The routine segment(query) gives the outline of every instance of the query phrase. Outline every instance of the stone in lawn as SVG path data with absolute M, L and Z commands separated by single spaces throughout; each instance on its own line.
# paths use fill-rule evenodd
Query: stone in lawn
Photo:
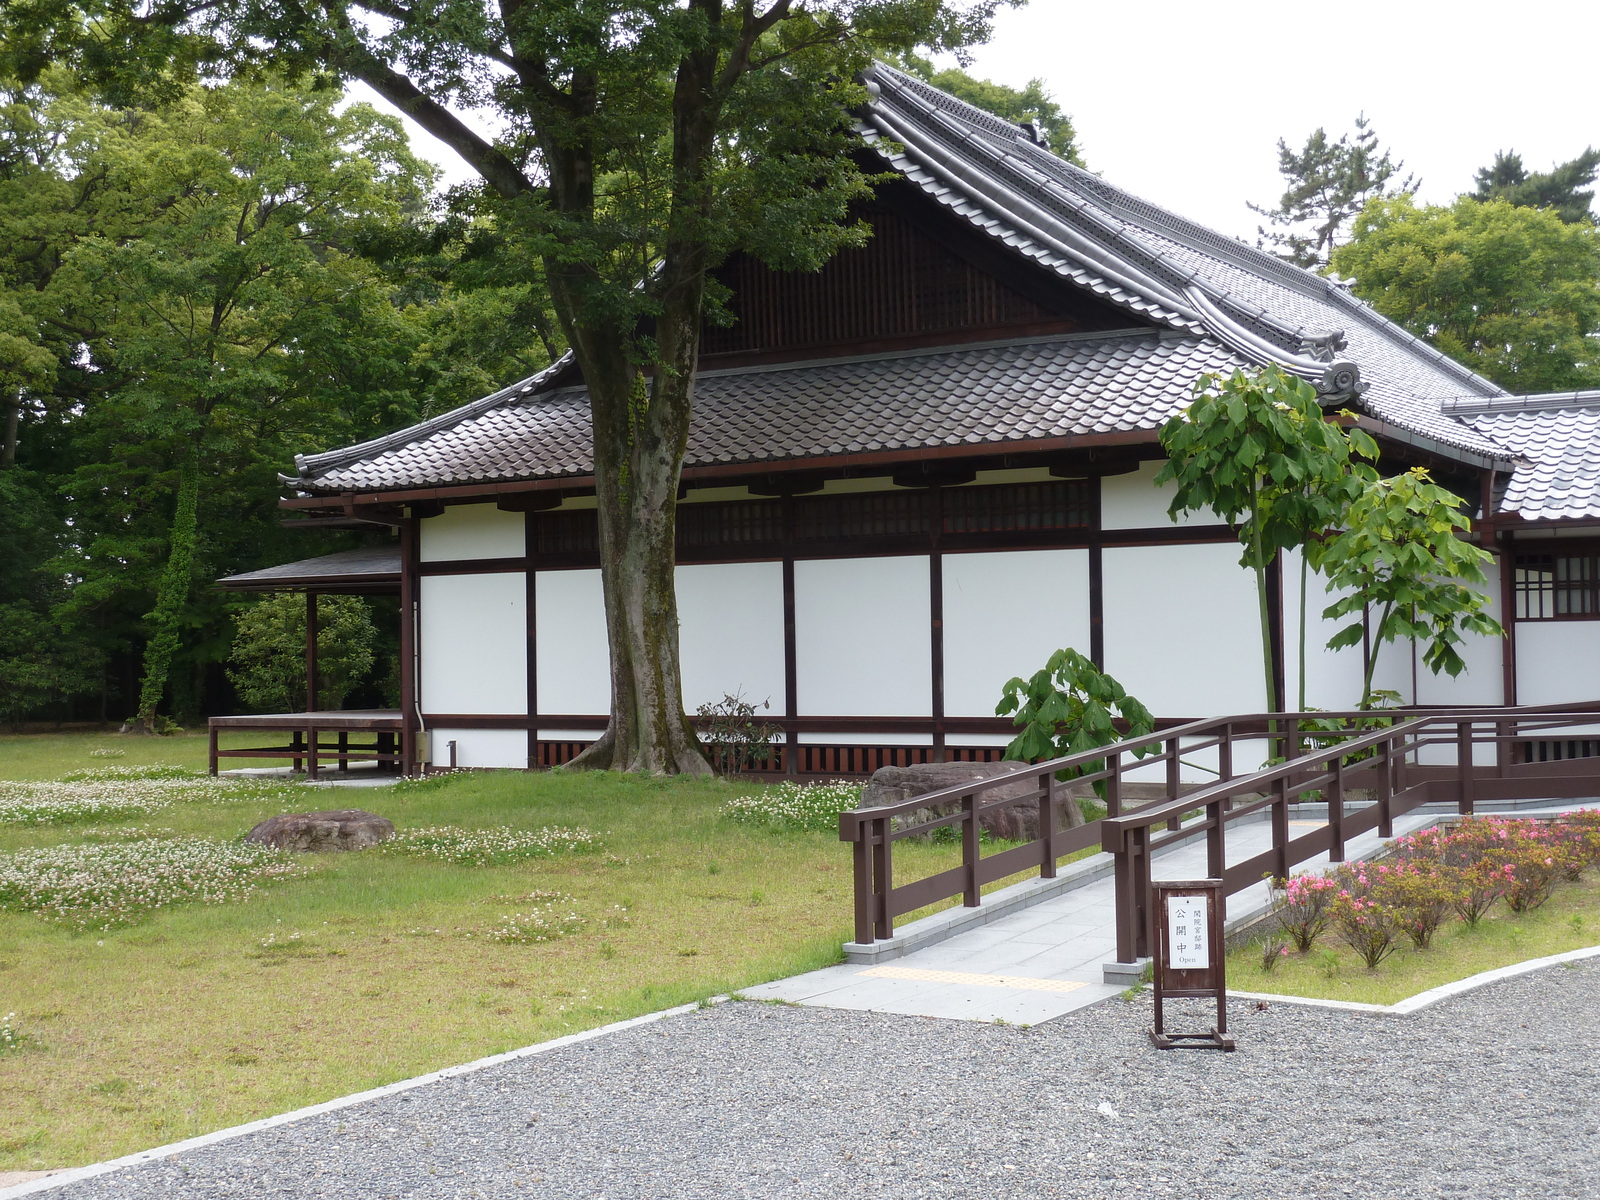
M 392 822 L 384 817 L 360 809 L 348 809 L 298 814 L 283 814 L 265 820 L 251 830 L 245 841 L 296 851 L 344 851 L 365 849 L 393 837 L 395 832 Z
M 861 807 L 879 807 L 900 803 L 929 793 L 990 778 L 1009 772 L 1028 764 L 1010 761 L 986 763 L 954 762 L 880 768 L 862 790 Z M 1035 781 L 1029 776 L 1021 781 L 984 791 L 980 797 L 985 804 L 1004 798 L 1015 798 L 1019 802 L 981 814 L 979 825 L 997 839 L 1027 841 L 1038 837 L 1038 810 Z M 920 810 L 906 821 L 910 824 L 954 813 L 962 807 L 957 800 Z M 1082 823 L 1083 818 L 1075 802 L 1062 799 L 1057 814 L 1058 829 Z

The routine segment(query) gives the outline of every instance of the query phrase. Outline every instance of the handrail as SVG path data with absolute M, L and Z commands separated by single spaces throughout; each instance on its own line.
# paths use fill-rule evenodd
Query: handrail
M 981 904 L 983 885 L 1035 868 L 1043 879 L 1054 877 L 1059 858 L 1079 850 L 1106 849 L 1118 857 L 1118 894 L 1148 886 L 1148 851 L 1203 831 L 1215 838 L 1207 857 L 1216 876 L 1225 873 L 1224 830 L 1229 824 L 1267 808 L 1272 813 L 1277 874 L 1316 852 L 1342 850 L 1343 840 L 1373 827 L 1387 837 L 1393 816 L 1415 804 L 1393 801 L 1421 787 L 1451 786 L 1467 812 L 1474 794 L 1473 745 L 1496 744 L 1498 774 L 1491 789 L 1503 792 L 1520 777 L 1511 761 L 1510 745 L 1540 731 L 1600 722 L 1600 701 L 1573 705 L 1503 706 L 1247 714 L 1201 719 L 874 808 L 856 808 L 839 814 L 840 839 L 854 844 L 856 941 L 866 943 L 892 936 L 895 917 L 958 894 L 969 908 Z M 961 865 L 903 885 L 894 883 L 893 843 L 943 829 L 960 829 Z M 1031 841 L 984 856 L 979 832 L 983 816 L 1014 805 L 1038 806 L 1038 835 Z M 1301 836 L 1289 850 L 1287 804 L 1311 790 L 1329 791 L 1339 798 L 1330 808 L 1330 833 Z M 1234 748 L 1243 741 L 1276 744 L 1307 738 L 1325 743 L 1293 759 L 1235 775 Z M 1058 829 L 1055 810 L 1075 788 L 1099 783 L 1108 813 L 1097 821 Z M 1164 795 L 1141 803 L 1126 803 L 1123 775 L 1131 766 L 1156 767 L 1166 765 Z M 1182 756 L 1213 749 L 1217 752 L 1218 781 L 1183 792 Z M 1370 777 L 1381 793 L 1374 812 L 1345 818 L 1343 792 Z M 1452 777 L 1443 779 L 1435 765 L 1420 762 L 1420 751 L 1450 743 L 1458 747 Z M 1375 729 L 1301 730 L 1304 721 L 1370 721 L 1375 717 L 1394 722 Z M 949 806 L 950 810 L 897 829 L 897 819 Z M 1131 929 L 1126 940 L 1119 915 L 1119 953 L 1138 938 Z M 1055 778 L 1064 768 L 1083 772 L 1064 782 Z M 1204 808 L 1205 820 L 1184 822 L 1184 816 Z M 1244 794 L 1265 797 L 1255 803 L 1234 804 Z M 1019 794 L 989 799 L 996 789 L 1013 789 Z M 1320 846 L 1295 859 L 1309 838 Z M 1168 837 L 1156 840 L 1151 831 L 1164 824 Z M 1371 757 L 1347 764 L 1352 754 Z

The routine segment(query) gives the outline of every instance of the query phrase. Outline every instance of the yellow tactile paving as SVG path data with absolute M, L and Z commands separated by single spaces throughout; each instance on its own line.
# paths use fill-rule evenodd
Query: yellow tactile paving
M 890 966 L 878 966 L 857 973 L 861 976 L 933 982 L 1045 992 L 1071 992 L 1088 985 L 1084 982 L 981 974 L 952 971 Z

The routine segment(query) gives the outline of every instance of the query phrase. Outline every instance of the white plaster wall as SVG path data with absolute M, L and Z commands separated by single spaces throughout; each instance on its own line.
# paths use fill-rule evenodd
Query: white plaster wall
M 955 716 L 992 716 L 1006 680 L 1038 671 L 1054 651 L 1068 646 L 1088 655 L 1090 648 L 1088 551 L 1080 549 L 953 554 L 942 557 L 944 618 L 945 714 Z
M 764 700 L 772 702 L 768 714 L 782 714 L 785 700 L 782 567 L 778 562 L 678 566 L 675 575 L 680 628 L 680 657 L 685 708 L 692 713 L 700 704 L 720 702 L 725 694 L 741 694 L 759 709 Z
M 537 704 L 541 712 L 556 714 L 604 714 L 610 711 L 609 657 L 600 570 L 540 571 L 535 575 Z
M 1505 703 L 1502 661 L 1503 639 L 1467 633 L 1457 648 L 1466 663 L 1466 670 L 1454 678 L 1447 674 L 1433 675 L 1421 661 L 1418 648 L 1417 704 L 1446 706 L 1488 704 L 1497 705 Z M 1505 618 L 1501 610 L 1499 560 L 1484 566 L 1488 581 L 1484 589 L 1488 598 L 1488 613 L 1504 624 Z M 1600 698 L 1600 685 L 1592 688 L 1594 698 Z
M 1327 641 L 1342 628 L 1360 617 L 1347 617 L 1329 621 L 1320 614 L 1335 599 L 1322 576 L 1312 571 L 1307 577 L 1307 638 L 1306 649 L 1307 703 L 1310 707 L 1333 710 L 1356 708 L 1361 695 L 1364 665 L 1361 643 L 1336 651 L 1327 649 Z M 1284 709 L 1296 708 L 1299 694 L 1299 663 L 1300 551 L 1291 549 L 1282 556 L 1283 583 L 1285 679 Z M 1409 648 L 1390 648 L 1379 664 L 1381 671 L 1391 655 L 1390 667 L 1404 657 Z M 1409 695 L 1409 666 L 1405 666 L 1405 679 Z
M 425 562 L 488 558 L 522 557 L 525 553 L 525 514 L 502 512 L 493 503 L 447 506 L 441 515 L 420 521 L 420 559 Z
M 421 702 L 424 713 L 495 714 L 526 714 L 527 708 L 525 578 L 521 571 L 494 574 L 426 576 L 420 580 L 420 610 Z
M 1107 530 L 1122 529 L 1165 528 L 1173 526 L 1220 524 L 1222 520 L 1209 509 L 1184 514 L 1175 521 L 1166 512 L 1175 492 L 1175 485 L 1169 482 L 1156 488 L 1154 478 L 1165 460 L 1143 462 L 1137 471 L 1121 475 L 1104 477 L 1101 482 L 1102 527 Z
M 1527 705 L 1560 704 L 1600 699 L 1600 621 L 1520 621 L 1516 626 L 1517 685 L 1519 702 Z
M 465 730 L 443 728 L 430 731 L 432 765 L 442 767 L 450 766 L 450 741 L 456 741 L 456 766 L 463 768 L 508 768 L 523 769 L 528 766 L 528 736 L 525 730 Z
M 800 714 L 868 716 L 923 716 L 931 713 L 931 671 L 929 561 L 926 556 L 802 561 L 795 563 L 797 684 Z
M 1252 575 L 1238 565 L 1239 545 L 1232 543 L 1110 548 L 1103 550 L 1105 669 L 1157 716 L 1200 717 L 1261 711 L 1265 705 L 1257 606 Z

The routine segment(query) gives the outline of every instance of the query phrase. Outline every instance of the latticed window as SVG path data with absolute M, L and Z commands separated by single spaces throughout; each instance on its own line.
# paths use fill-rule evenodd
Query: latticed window
M 944 493 L 944 533 L 977 533 L 1086 528 L 1090 523 L 1090 485 L 1084 480 L 1064 480 L 1033 483 L 950 489 Z
M 1600 618 L 1600 595 L 1596 592 L 1600 574 L 1595 553 L 1519 554 L 1516 559 L 1515 591 L 1517 619 L 1527 620 Z

